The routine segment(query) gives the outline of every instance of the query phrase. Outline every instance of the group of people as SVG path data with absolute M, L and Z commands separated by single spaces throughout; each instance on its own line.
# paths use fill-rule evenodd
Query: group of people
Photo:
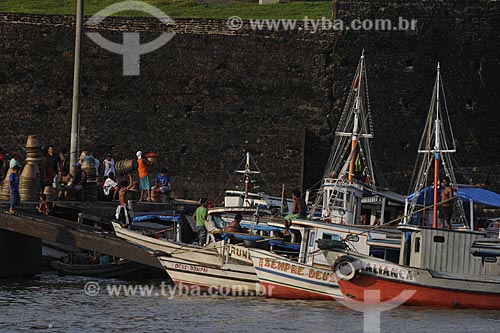
M 99 186 L 98 191 L 98 199 L 110 201 L 117 199 L 123 202 L 123 194 L 120 200 L 120 189 L 132 189 L 133 183 L 127 176 L 122 179 L 116 179 L 116 165 L 115 161 L 109 152 L 101 162 L 93 153 L 83 149 L 77 162 L 73 164 L 74 174 L 70 175 L 70 168 L 69 157 L 65 148 L 57 152 L 54 145 L 49 145 L 44 152 L 41 168 L 40 183 L 40 202 L 36 209 L 44 214 L 48 213 L 47 195 L 43 194 L 46 186 L 52 187 L 55 191 L 58 200 L 83 200 L 86 186 L 89 175 L 82 167 L 84 165 L 94 167 Z M 165 167 L 160 170 L 154 179 L 153 184 L 149 181 L 149 170 L 152 164 L 142 157 L 142 152 L 138 151 L 137 156 L 138 170 L 140 180 L 139 184 L 141 192 L 140 200 L 152 201 L 152 192 L 166 194 L 171 192 L 170 178 Z M 15 153 L 7 154 L 0 146 L 0 166 L 2 175 L 0 182 L 5 179 L 10 168 L 12 172 L 8 179 L 9 183 L 8 189 L 11 199 L 10 212 L 15 213 L 15 207 L 20 204 L 19 185 L 21 166 L 17 159 Z
M 285 237 L 290 235 L 289 227 L 290 228 L 292 219 L 305 218 L 307 217 L 307 208 L 306 203 L 299 190 L 294 190 L 292 193 L 293 204 L 291 213 L 287 215 L 283 218 L 283 222 L 285 230 L 283 234 Z M 192 217 L 195 222 L 195 231 L 198 235 L 198 243 L 201 247 L 206 243 L 207 237 L 207 233 L 206 224 L 208 216 L 208 200 L 205 198 L 201 198 L 199 207 L 195 211 Z M 223 230 L 225 233 L 246 233 L 249 231 L 241 226 L 242 215 L 238 213 L 234 218 Z

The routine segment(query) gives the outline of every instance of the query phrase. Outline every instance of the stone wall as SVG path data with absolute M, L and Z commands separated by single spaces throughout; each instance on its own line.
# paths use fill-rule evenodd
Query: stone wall
M 496 173 L 500 160 L 496 153 L 500 138 L 496 133 L 499 91 L 496 80 L 500 75 L 500 24 L 498 3 L 482 0 L 470 4 L 460 1 L 430 2 L 344 1 L 338 3 L 337 16 L 347 21 L 358 18 L 418 19 L 418 30 L 410 32 L 356 32 L 252 31 L 248 22 L 237 32 L 229 30 L 223 20 L 177 20 L 174 26 L 165 27 L 150 19 L 107 19 L 100 27 L 87 27 L 119 42 L 123 31 L 140 31 L 143 42 L 154 39 L 161 31 L 174 31 L 177 35 L 161 49 L 141 57 L 141 75 L 137 77 L 122 77 L 122 57 L 102 49 L 85 37 L 83 49 L 83 71 L 81 103 L 81 147 L 90 147 L 103 154 L 106 146 L 113 146 L 116 158 L 133 157 L 136 150 L 151 150 L 160 153 L 160 163 L 169 165 L 177 195 L 188 197 L 206 196 L 213 197 L 222 190 L 246 151 L 252 152 L 269 185 L 261 188 L 278 194 L 283 183 L 290 189 L 314 184 L 321 174 L 328 155 L 331 133 L 337 121 L 362 49 L 367 57 L 370 94 L 376 137 L 373 143 L 378 163 L 392 188 L 404 192 L 408 189 L 417 147 L 430 100 L 436 65 L 440 61 L 458 147 L 457 157 L 468 171 L 476 170 L 474 181 L 488 180 L 498 189 Z M 0 133 L 0 144 L 12 148 L 25 143 L 27 134 L 37 134 L 45 144 L 54 143 L 59 146 L 69 145 L 73 65 L 74 17 L 0 14 L 0 106 L 4 127 Z

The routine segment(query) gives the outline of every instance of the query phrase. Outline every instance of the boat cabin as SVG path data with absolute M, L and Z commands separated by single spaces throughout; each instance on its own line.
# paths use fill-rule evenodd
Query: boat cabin
M 361 211 L 361 200 L 363 196 L 363 187 L 355 182 L 349 183 L 340 181 L 336 179 L 325 179 L 323 186 L 323 203 L 322 218 L 327 219 L 332 223 L 345 224 L 356 224 Z
M 474 245 L 480 243 L 486 236 L 486 232 L 439 229 L 407 225 L 403 225 L 397 228 L 404 232 L 401 241 L 401 249 L 399 263 L 401 265 L 445 273 L 463 275 L 483 276 L 500 275 L 500 262 L 498 257 L 484 252 L 482 254 L 474 251 Z M 498 249 L 500 243 L 496 242 L 496 246 L 491 246 Z
M 401 234 L 398 230 L 369 231 L 365 228 L 358 226 L 335 224 L 327 223 L 319 221 L 303 220 L 294 220 L 290 230 L 298 230 L 301 235 L 301 243 L 298 261 L 309 265 L 327 265 L 328 263 L 322 252 L 320 250 L 316 241 L 322 239 L 340 240 L 351 234 L 359 234 L 359 241 L 350 245 L 352 249 L 360 253 L 370 255 L 389 260 L 396 261 L 399 255 L 400 239 Z

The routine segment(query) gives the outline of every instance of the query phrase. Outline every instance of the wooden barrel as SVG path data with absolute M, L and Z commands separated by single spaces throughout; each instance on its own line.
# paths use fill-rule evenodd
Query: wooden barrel
M 131 173 L 137 170 L 138 167 L 137 160 L 133 159 L 129 159 L 125 160 L 116 161 L 115 168 L 117 175 L 126 175 Z
M 33 149 L 40 148 L 41 146 L 41 144 L 37 136 L 38 135 L 29 135 L 27 139 L 27 142 L 25 148 L 28 149 Z
M 9 177 L 12 172 L 12 169 L 9 168 L 5 178 L 3 181 L 2 185 L 2 189 L 0 199 L 6 201 L 10 200 L 10 194 L 8 193 L 9 183 Z
M 20 179 L 19 192 L 21 201 L 37 202 L 39 200 L 40 190 L 40 179 L 23 177 L 20 177 Z
M 41 182 L 40 173 L 38 168 L 38 164 L 30 160 L 24 167 L 20 177 L 19 192 L 21 201 L 31 201 L 38 202 L 39 200 Z

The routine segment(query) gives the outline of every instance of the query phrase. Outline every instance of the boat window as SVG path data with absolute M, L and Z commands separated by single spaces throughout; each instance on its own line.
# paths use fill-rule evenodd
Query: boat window
M 420 252 L 420 237 L 417 237 L 415 240 L 415 245 L 414 252 L 416 253 Z
M 341 239 L 342 238 L 338 235 L 336 234 L 332 234 L 324 233 L 323 232 L 322 239 L 335 240 L 336 240 L 340 241 Z
M 444 236 L 434 236 L 433 240 L 435 241 L 433 242 L 440 243 L 444 243 L 445 239 Z
M 353 209 L 353 193 L 348 193 L 346 196 L 346 200 L 344 208 L 349 211 L 352 211 Z
M 309 241 L 309 245 L 308 245 L 309 247 L 313 247 L 315 243 L 315 233 L 313 230 L 310 235 Z
M 495 263 L 497 262 L 497 258 L 495 257 L 485 257 L 484 260 L 486 263 Z

